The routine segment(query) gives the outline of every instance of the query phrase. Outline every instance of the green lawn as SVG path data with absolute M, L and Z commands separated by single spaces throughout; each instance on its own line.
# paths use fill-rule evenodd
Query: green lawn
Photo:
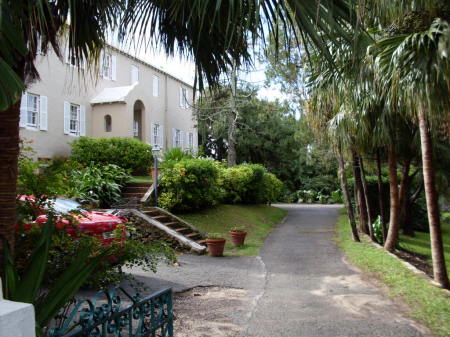
M 431 265 L 431 251 L 429 237 L 429 233 L 415 232 L 416 236 L 414 237 L 410 237 L 402 235 L 400 237 L 400 246 L 407 251 L 425 256 Z M 447 270 L 450 275 L 450 212 L 446 212 L 443 216 L 442 227 L 443 238 L 445 259 L 447 263 Z
M 208 233 L 208 232 L 221 233 L 227 239 L 225 251 L 225 255 L 230 256 L 250 256 L 257 255 L 260 249 L 263 245 L 264 240 L 274 227 L 284 218 L 287 213 L 285 210 L 265 205 L 219 205 L 218 207 L 189 214 L 182 214 L 179 216 L 191 223 L 202 231 Z M 248 232 L 245 243 L 242 247 L 232 247 L 231 240 L 228 231 L 232 226 L 242 226 L 246 227 Z
M 139 182 L 137 183 L 144 182 L 150 182 L 152 181 L 151 176 L 132 176 L 130 180 L 128 181 L 131 182 Z
M 356 243 L 351 240 L 351 234 L 347 215 L 342 215 L 339 219 L 336 229 L 337 233 L 337 241 L 339 246 L 353 263 L 364 271 L 372 275 L 388 287 L 388 292 L 390 296 L 401 300 L 410 307 L 409 315 L 423 324 L 427 326 L 438 336 L 450 336 L 450 292 L 437 288 L 421 277 L 415 274 L 407 268 L 397 259 L 388 254 L 384 251 L 375 247 L 369 243 L 366 237 L 362 237 L 363 243 Z

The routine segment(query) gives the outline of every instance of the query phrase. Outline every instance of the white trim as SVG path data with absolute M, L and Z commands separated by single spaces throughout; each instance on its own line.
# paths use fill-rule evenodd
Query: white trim
M 47 131 L 48 129 L 48 100 L 47 96 L 40 96 L 39 101 L 39 118 L 38 116 L 39 124 L 39 129 L 43 131 Z

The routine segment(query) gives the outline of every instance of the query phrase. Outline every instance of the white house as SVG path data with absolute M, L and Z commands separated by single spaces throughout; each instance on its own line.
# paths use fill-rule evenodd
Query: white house
M 101 55 L 99 64 L 94 70 L 94 65 L 84 65 L 77 67 L 66 52 L 63 63 L 52 51 L 45 56 L 38 54 L 37 65 L 41 80 L 29 86 L 22 97 L 21 104 L 20 133 L 22 140 L 31 141 L 31 146 L 36 152 L 38 158 L 51 158 L 57 156 L 67 156 L 70 152 L 70 143 L 79 136 L 100 137 L 134 137 L 153 145 L 159 145 L 163 150 L 174 147 L 197 151 L 197 132 L 191 106 L 193 88 L 189 84 L 146 62 L 111 46 L 107 46 Z

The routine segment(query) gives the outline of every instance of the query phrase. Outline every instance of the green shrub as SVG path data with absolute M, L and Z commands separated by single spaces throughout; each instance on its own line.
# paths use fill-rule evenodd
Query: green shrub
M 71 158 L 75 161 L 87 166 L 91 163 L 98 165 L 104 165 L 113 164 L 129 170 L 134 175 L 148 175 L 152 166 L 153 162 L 152 150 L 151 146 L 139 140 L 131 138 L 122 138 L 118 137 L 112 138 L 97 138 L 81 137 L 72 143 L 72 151 Z
M 265 173 L 263 177 L 263 195 L 265 199 L 265 202 L 270 203 L 278 201 L 280 197 L 283 190 L 283 184 L 274 174 L 270 173 Z
M 130 177 L 126 170 L 116 165 L 110 164 L 99 167 L 92 164 L 85 168 L 81 168 L 73 171 L 70 176 L 77 187 L 77 192 L 76 194 L 79 199 L 91 202 L 103 208 L 107 208 L 121 200 L 121 189 Z
M 174 165 L 178 162 L 185 159 L 190 159 L 195 158 L 189 153 L 184 151 L 180 148 L 173 148 L 166 151 L 165 152 L 163 156 L 163 162 L 162 167 L 165 168 L 173 168 Z
M 218 174 L 218 170 L 217 166 L 213 161 L 206 159 L 184 159 L 174 164 L 172 168 L 165 169 L 164 174 L 160 181 L 161 189 L 162 192 L 158 200 L 160 206 L 168 210 L 185 211 L 200 209 L 216 205 L 221 199 L 221 191 L 217 182 Z

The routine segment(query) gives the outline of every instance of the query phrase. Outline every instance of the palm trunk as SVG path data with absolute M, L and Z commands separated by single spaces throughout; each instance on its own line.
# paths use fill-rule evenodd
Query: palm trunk
M 381 162 L 380 151 L 378 148 L 376 156 L 377 164 L 377 173 L 378 193 L 378 197 L 380 218 L 382 227 L 383 237 L 383 241 L 384 243 L 387 237 L 387 232 L 386 221 L 384 213 L 384 195 L 382 177 L 381 166 Z
M 432 256 L 434 279 L 444 288 L 448 288 L 449 284 L 444 255 L 441 229 L 440 222 L 440 217 L 438 201 L 438 196 L 435 185 L 435 174 L 433 165 L 432 142 L 427 118 L 423 107 L 419 107 L 419 115 L 418 113 L 421 144 L 423 174 L 428 216 L 428 220 L 430 228 L 430 237 Z
M 395 145 L 391 144 L 389 147 L 388 154 L 389 181 L 390 189 L 390 220 L 388 234 L 384 246 L 387 251 L 394 251 L 398 240 L 399 228 L 399 194 L 397 174 L 397 162 Z
M 355 185 L 355 199 L 357 200 L 357 204 L 360 224 L 360 229 L 364 234 L 369 234 L 367 223 L 367 211 L 364 196 L 361 178 L 359 163 L 359 159 L 358 155 L 356 151 L 352 150 L 353 164 L 353 170 Z
M 351 200 L 347 178 L 345 172 L 345 165 L 344 160 L 342 154 L 341 148 L 339 147 L 338 161 L 341 185 L 345 200 L 351 228 L 353 241 L 360 242 L 360 240 L 357 229 L 354 213 L 353 206 Z
M 368 222 L 369 234 L 372 241 L 376 241 L 372 225 L 372 214 L 369 199 L 369 193 L 366 180 L 365 177 L 365 172 L 364 168 L 363 159 L 361 155 L 359 158 L 361 177 L 362 185 L 364 194 L 364 198 L 366 205 L 367 216 Z
M 0 238 L 0 273 L 2 272 L 3 262 L 3 241 L 1 238 L 5 238 L 13 250 L 14 244 L 14 229 L 16 222 L 16 193 L 17 171 L 19 148 L 19 127 L 20 105 L 20 99 L 18 102 L 5 111 L 0 111 L 0 164 Z
M 410 168 L 410 163 L 411 163 L 410 159 L 406 159 L 403 165 L 402 174 L 402 179 L 400 184 L 399 193 L 400 214 L 399 219 L 400 225 L 400 229 L 403 229 L 405 225 L 406 214 L 407 210 L 408 196 L 408 192 L 410 187 L 410 183 L 412 178 L 409 174 Z

